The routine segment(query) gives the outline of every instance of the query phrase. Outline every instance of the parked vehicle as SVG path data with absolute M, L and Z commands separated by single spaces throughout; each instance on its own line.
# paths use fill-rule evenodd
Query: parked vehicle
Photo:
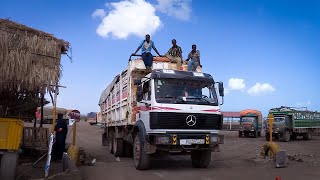
M 320 113 L 315 111 L 301 110 L 289 107 L 281 106 L 282 107 L 270 109 L 269 113 L 274 114 L 274 121 L 272 129 L 272 136 L 286 142 L 290 141 L 291 139 L 295 140 L 298 136 L 302 136 L 306 140 L 311 140 L 313 132 L 320 129 Z M 270 138 L 269 126 L 267 122 L 266 131 L 266 135 L 265 137 L 268 142 Z
M 97 113 L 95 112 L 91 112 L 87 114 L 87 121 L 90 125 L 97 124 Z
M 155 154 L 160 151 L 168 152 L 177 151 L 185 153 L 191 153 L 192 165 L 195 167 L 205 168 L 209 165 L 211 158 L 211 151 L 215 151 L 219 149 L 219 144 L 223 143 L 223 135 L 218 134 L 223 122 L 223 118 L 221 114 L 215 86 L 216 83 L 210 74 L 198 72 L 176 71 L 176 64 L 163 61 L 153 61 L 153 71 L 146 71 L 143 61 L 138 59 L 130 61 L 127 68 L 115 77 L 109 85 L 102 93 L 99 103 L 101 110 L 102 118 L 107 123 L 102 137 L 104 146 L 109 141 L 109 151 L 116 156 L 133 156 L 134 164 L 137 170 L 147 169 L 150 168 L 150 155 Z M 223 82 L 219 82 L 218 85 L 220 96 L 224 96 Z
M 253 135 L 254 137 L 258 137 L 261 136 L 262 122 L 262 115 L 260 111 L 251 109 L 248 109 L 240 111 L 240 124 L 239 137 Z

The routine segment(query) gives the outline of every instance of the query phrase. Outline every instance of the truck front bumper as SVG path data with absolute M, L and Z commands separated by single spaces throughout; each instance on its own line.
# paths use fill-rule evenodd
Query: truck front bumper
M 219 144 L 223 144 L 224 142 L 224 136 L 219 134 L 148 134 L 146 140 L 147 138 L 147 146 L 152 149 L 156 148 L 156 149 L 166 151 L 184 151 L 193 150 L 210 149 L 213 151 L 219 151 Z

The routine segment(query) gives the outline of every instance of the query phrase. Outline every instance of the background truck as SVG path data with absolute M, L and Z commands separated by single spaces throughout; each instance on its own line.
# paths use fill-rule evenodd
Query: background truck
M 91 112 L 87 114 L 87 121 L 90 125 L 97 124 L 97 113 L 95 112 Z
M 211 151 L 218 151 L 219 144 L 223 143 L 223 135 L 218 134 L 223 122 L 223 118 L 220 111 L 218 95 L 217 97 L 215 82 L 211 75 L 204 73 L 198 72 L 176 71 L 176 64 L 170 63 L 164 58 L 154 58 L 153 67 L 152 71 L 146 71 L 143 61 L 139 59 L 132 61 L 130 56 L 128 67 L 114 78 L 113 80 L 102 93 L 99 103 L 101 109 L 102 119 L 105 119 L 106 125 L 102 139 L 103 146 L 109 143 L 109 151 L 116 156 L 132 156 L 136 169 L 141 170 L 150 168 L 150 160 L 151 156 L 160 152 L 178 152 L 191 154 L 192 164 L 195 167 L 204 168 L 208 166 L 211 160 Z M 219 89 L 219 94 L 223 97 L 224 94 L 223 83 L 219 82 L 217 86 Z
M 311 140 L 313 132 L 320 129 L 320 113 L 306 110 L 298 110 L 290 107 L 280 106 L 282 107 L 270 109 L 269 113 L 274 114 L 274 121 L 272 129 L 273 129 L 272 136 L 280 139 L 287 142 L 293 139 L 293 140 L 297 138 L 297 136 L 302 136 L 306 140 Z M 268 142 L 270 138 L 269 126 L 267 122 L 266 131 L 266 135 L 265 137 Z
M 240 124 L 239 137 L 252 135 L 255 137 L 261 136 L 262 122 L 262 115 L 260 111 L 251 109 L 248 109 L 240 111 Z

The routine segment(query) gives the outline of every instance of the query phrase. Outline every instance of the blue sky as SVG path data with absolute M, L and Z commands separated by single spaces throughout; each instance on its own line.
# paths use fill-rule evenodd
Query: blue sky
M 205 72 L 212 74 L 216 81 L 224 81 L 227 92 L 222 111 L 236 111 L 247 108 L 253 108 L 261 110 L 265 114 L 270 108 L 282 105 L 299 107 L 306 106 L 311 110 L 320 110 L 320 87 L 319 83 L 320 53 L 320 2 L 315 0 L 304 1 L 284 0 L 214 0 L 210 1 L 200 0 L 155 0 L 147 1 L 141 0 L 119 1 L 92 0 L 88 1 L 42 1 L 30 0 L 26 1 L 10 0 L 3 0 L 0 9 L 0 18 L 7 18 L 53 34 L 59 38 L 69 41 L 72 46 L 72 62 L 67 58 L 62 58 L 63 72 L 61 84 L 68 87 L 60 91 L 58 102 L 59 107 L 79 109 L 83 114 L 93 111 L 98 111 L 98 102 L 101 92 L 113 78 L 115 74 L 123 70 L 126 66 L 129 55 L 134 52 L 146 33 L 150 33 L 151 37 L 160 53 L 164 54 L 171 46 L 171 39 L 175 38 L 183 50 L 184 58 L 191 49 L 191 45 L 195 43 L 201 53 L 201 59 Z

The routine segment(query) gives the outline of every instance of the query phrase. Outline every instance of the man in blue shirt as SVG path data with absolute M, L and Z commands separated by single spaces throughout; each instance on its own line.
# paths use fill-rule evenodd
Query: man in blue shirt
M 153 61 L 153 55 L 151 53 L 151 49 L 155 49 L 153 50 L 160 56 L 161 56 L 160 54 L 155 47 L 154 42 L 150 40 L 150 36 L 148 33 L 145 37 L 145 41 L 144 39 L 137 49 L 132 55 L 136 55 L 136 54 L 140 49 L 141 47 L 142 53 L 142 58 L 147 69 L 150 69 L 152 67 Z

